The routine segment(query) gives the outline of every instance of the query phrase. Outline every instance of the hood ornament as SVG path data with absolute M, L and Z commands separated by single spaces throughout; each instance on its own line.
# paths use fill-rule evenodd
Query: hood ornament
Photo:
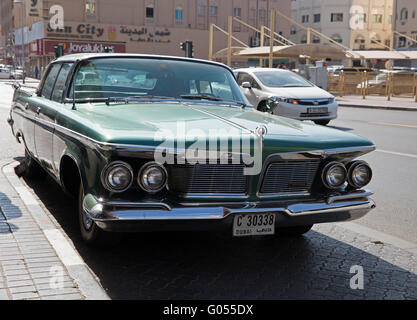
M 255 134 L 258 136 L 262 138 L 266 135 L 268 131 L 266 126 L 264 125 L 260 125 L 262 126 L 258 126 L 255 130 Z

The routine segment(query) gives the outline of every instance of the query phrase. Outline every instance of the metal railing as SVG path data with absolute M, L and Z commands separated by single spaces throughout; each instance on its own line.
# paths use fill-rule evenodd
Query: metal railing
M 365 100 L 367 96 L 385 96 L 389 102 L 393 96 L 414 98 L 417 103 L 417 73 L 411 72 L 395 72 L 395 71 L 380 73 L 382 72 L 370 72 L 366 71 L 358 72 L 342 72 L 329 72 L 327 76 L 327 90 L 333 94 L 338 96 L 355 95 L 361 95 Z

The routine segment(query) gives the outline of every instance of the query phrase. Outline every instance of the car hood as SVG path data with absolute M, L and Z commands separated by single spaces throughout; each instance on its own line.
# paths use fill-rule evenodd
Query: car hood
M 206 103 L 158 103 L 149 103 L 112 104 L 108 107 L 104 104 L 79 105 L 76 110 L 66 111 L 72 113 L 65 118 L 65 126 L 97 141 L 105 143 L 154 146 L 159 145 L 161 135 L 173 140 L 183 137 L 187 143 L 192 143 L 197 137 L 217 137 L 221 139 L 237 139 L 243 136 L 250 136 L 259 137 L 255 133 L 259 127 L 264 126 L 268 132 L 263 138 L 265 147 L 270 148 L 272 152 L 283 152 L 326 149 L 367 146 L 372 146 L 371 142 L 363 138 L 338 130 L 260 112 L 251 108 L 244 108 Z
M 309 99 L 330 98 L 334 97 L 330 93 L 318 87 L 293 87 L 289 88 L 268 88 L 268 92 L 269 92 L 280 97 L 290 98 L 297 99 Z

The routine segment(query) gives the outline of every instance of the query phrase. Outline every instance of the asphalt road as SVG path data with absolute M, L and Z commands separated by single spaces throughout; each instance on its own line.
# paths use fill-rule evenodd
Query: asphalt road
M 340 108 L 338 119 L 330 124 L 334 128 L 347 131 L 368 138 L 376 144 L 377 151 L 364 156 L 363 159 L 369 162 L 374 171 L 373 181 L 367 187 L 375 192 L 374 198 L 378 208 L 356 222 L 377 230 L 417 243 L 417 199 L 416 195 L 417 185 L 417 112 L 378 110 L 347 108 Z
M 390 254 L 398 254 L 392 248 L 375 244 L 330 225 L 316 228 L 303 237 L 295 239 L 267 237 L 236 239 L 227 234 L 196 233 L 126 234 L 118 247 L 95 249 L 85 246 L 79 235 L 74 201 L 67 197 L 49 177 L 43 181 L 24 180 L 40 200 L 40 204 L 54 216 L 86 262 L 101 280 L 111 298 L 127 299 L 205 298 L 209 299 L 234 298 L 305 298 L 310 299 L 333 298 L 417 298 L 417 276 L 387 262 Z M 374 179 L 369 188 L 376 192 L 377 209 L 357 222 L 372 228 L 417 243 L 417 198 L 414 193 L 417 188 L 417 112 L 389 111 L 341 108 L 338 120 L 331 123 L 334 128 L 361 135 L 370 139 L 376 143 L 378 151 L 364 157 L 374 169 Z M 12 90 L 0 83 L 0 159 L 18 158 L 23 156 L 23 150 L 12 137 L 6 121 Z M 364 266 L 370 275 L 366 281 L 366 290 L 361 292 L 349 290 L 349 267 L 357 264 Z

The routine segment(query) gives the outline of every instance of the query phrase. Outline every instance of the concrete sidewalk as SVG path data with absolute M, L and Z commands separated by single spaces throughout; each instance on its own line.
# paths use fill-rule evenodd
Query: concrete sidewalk
M 0 300 L 20 300 L 31 299 L 42 300 L 109 299 L 105 291 L 101 286 L 98 280 L 89 269 L 55 221 L 40 207 L 37 201 L 15 174 L 14 169 L 19 163 L 8 161 L 0 161 Z
M 336 97 L 337 102 L 338 102 L 340 107 L 353 107 L 358 108 L 379 109 L 388 110 L 411 111 L 417 111 L 417 104 L 412 97 L 402 98 L 404 97 L 392 97 L 391 101 L 387 101 L 387 97 L 379 96 L 368 96 L 364 100 L 362 96 L 352 95 L 348 96 Z

